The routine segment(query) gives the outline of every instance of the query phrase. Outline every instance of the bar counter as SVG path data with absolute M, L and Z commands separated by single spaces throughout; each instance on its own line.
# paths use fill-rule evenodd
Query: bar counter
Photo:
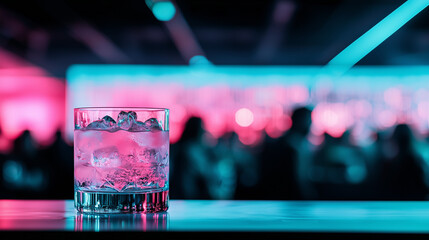
M 429 233 L 429 202 L 343 201 L 273 201 L 205 200 L 171 200 L 168 212 L 153 214 L 111 214 L 89 215 L 77 213 L 74 208 L 72 200 L 0 200 L 0 234 L 6 232 L 107 232 L 170 233 L 198 233 L 202 234 L 217 233 L 228 233 L 232 236 L 242 233 L 253 236 L 279 236 L 283 237 L 300 235 L 309 237 L 322 236 L 347 236 L 351 237 L 382 236 L 423 236 Z

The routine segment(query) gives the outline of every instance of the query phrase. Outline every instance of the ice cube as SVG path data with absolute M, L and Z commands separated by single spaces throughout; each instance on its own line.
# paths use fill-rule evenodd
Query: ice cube
M 84 188 L 90 188 L 95 187 L 101 184 L 99 175 L 94 167 L 86 163 L 87 164 L 81 164 L 77 166 L 75 166 L 74 172 L 75 180 L 78 186 Z
M 130 111 L 129 110 L 128 115 L 130 115 L 130 117 L 131 117 L 135 120 L 137 120 L 137 116 L 136 112 L 132 111 Z
M 138 121 L 134 121 L 133 123 L 127 130 L 135 132 L 141 132 L 156 131 L 160 131 L 162 130 L 162 126 L 158 121 L 156 118 L 150 118 L 144 122 Z
M 117 167 L 121 165 L 121 161 L 118 149 L 114 146 L 110 146 L 112 147 L 107 147 L 95 150 L 92 155 L 91 162 L 92 166 L 97 167 Z
M 131 111 L 127 112 L 125 111 L 121 111 L 118 116 L 117 122 L 119 127 L 124 130 L 128 130 L 133 126 L 136 121 L 137 117 L 137 115 L 135 112 Z
M 162 130 L 162 126 L 161 125 L 156 118 L 151 118 L 149 119 L 144 122 L 144 126 L 150 131 L 158 130 Z
M 104 128 L 103 123 L 103 121 L 102 120 L 98 120 L 93 122 L 92 122 L 85 128 L 88 129 L 102 129 Z
M 135 121 L 133 124 L 128 130 L 134 132 L 141 132 L 150 131 L 150 129 L 148 129 L 144 122 L 139 121 Z
M 130 178 L 131 180 L 131 169 L 117 168 L 112 172 L 106 175 L 104 179 L 105 181 L 102 187 L 105 188 L 110 189 L 108 188 L 118 191 L 122 191 L 129 183 Z
M 156 164 L 158 161 L 160 156 L 159 155 L 159 151 L 158 151 L 155 149 L 151 149 L 145 148 L 145 149 L 138 151 L 137 152 L 137 162 L 140 163 L 151 164 L 149 163 Z
M 100 120 L 95 121 L 89 124 L 86 128 L 86 129 L 97 130 L 111 130 L 115 128 L 116 128 L 116 123 L 114 119 L 107 115 Z

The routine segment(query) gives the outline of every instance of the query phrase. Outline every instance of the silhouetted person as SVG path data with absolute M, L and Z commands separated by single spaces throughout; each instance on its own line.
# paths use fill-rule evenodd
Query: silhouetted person
M 211 163 L 212 169 L 213 174 L 217 180 L 215 181 L 211 181 L 210 188 L 210 195 L 212 199 L 233 199 L 235 194 L 238 182 L 238 176 L 237 167 L 239 166 L 243 156 L 243 153 L 237 144 L 238 139 L 236 134 L 232 132 L 229 132 L 217 139 L 217 144 L 213 148 L 214 157 Z
M 384 184 L 383 176 L 384 172 L 384 168 L 386 161 L 390 161 L 388 159 L 392 152 L 385 135 L 385 132 L 381 131 L 377 131 L 372 134 L 372 137 L 374 140 L 373 144 L 367 146 L 367 148 L 371 161 L 369 161 L 368 170 L 369 191 L 371 192 L 371 196 L 372 200 L 384 200 L 390 197 L 386 195 L 387 193 Z
M 425 177 L 423 169 L 423 160 L 420 154 L 416 151 L 414 142 L 416 141 L 411 129 L 408 125 L 401 124 L 396 127 L 390 140 L 391 142 L 391 150 L 392 155 L 387 157 L 383 167 L 383 188 L 382 190 L 387 198 L 393 200 L 422 200 L 426 199 L 427 191 L 427 187 L 425 183 Z
M 13 143 L 13 147 L 12 154 L 16 157 L 23 160 L 27 161 L 35 161 L 37 157 L 37 152 L 38 150 L 35 142 L 31 135 L 31 134 L 29 130 L 24 130 L 21 135 L 16 138 Z
M 240 142 L 238 134 L 234 132 L 225 132 L 218 140 L 214 149 L 215 157 L 216 157 L 214 165 L 216 170 L 215 173 L 220 180 L 217 185 L 215 185 L 210 189 L 215 189 L 215 194 L 213 194 L 214 198 L 219 199 L 253 199 L 253 195 L 258 192 L 255 188 L 258 181 L 258 164 L 257 160 L 252 153 L 254 149 L 246 146 Z
M 222 177 L 223 187 L 224 196 L 229 194 L 229 199 L 253 199 L 254 193 L 258 191 L 255 188 L 258 181 L 258 163 L 253 153 L 255 149 L 254 147 L 248 147 L 241 143 L 237 133 L 233 132 L 227 132 L 218 139 L 215 151 L 220 171 L 224 177 Z
M 44 198 L 46 193 L 46 179 L 45 177 L 47 173 L 41 166 L 42 157 L 36 143 L 28 130 L 25 130 L 19 137 L 14 140 L 12 152 L 6 161 L 3 166 L 3 176 L 6 183 L 7 193 L 14 198 Z
M 215 177 L 212 173 L 212 168 L 211 164 L 213 157 L 211 150 L 204 142 L 203 138 L 204 130 L 202 127 L 202 119 L 197 117 L 191 117 L 187 122 L 180 140 L 172 147 L 171 176 L 171 186 L 170 190 L 172 198 L 187 199 L 211 199 L 210 188 L 211 181 L 216 181 Z
M 54 136 L 54 142 L 47 148 L 43 150 L 43 155 L 44 159 L 43 166 L 49 173 L 47 177 L 49 179 L 48 188 L 48 192 L 49 198 L 58 199 L 73 199 L 73 179 L 74 175 L 73 156 L 73 147 L 68 145 L 63 138 L 60 130 L 57 130 Z
M 370 198 L 369 193 L 365 185 L 367 180 L 368 173 L 367 160 L 360 148 L 356 147 L 351 144 L 349 131 L 345 131 L 341 136 L 337 138 L 325 133 L 324 137 L 324 141 L 320 149 L 315 152 L 313 163 L 312 177 L 317 194 L 317 199 L 326 200 L 361 200 Z
M 261 173 L 260 172 L 261 179 L 258 185 L 259 198 L 264 199 L 306 199 L 311 198 L 312 190 L 307 177 L 310 161 L 310 145 L 306 138 L 309 132 L 311 124 L 311 110 L 305 107 L 301 107 L 294 110 L 291 117 L 292 121 L 292 125 L 289 131 L 277 140 L 267 139 L 264 147 L 261 153 L 260 165 Z

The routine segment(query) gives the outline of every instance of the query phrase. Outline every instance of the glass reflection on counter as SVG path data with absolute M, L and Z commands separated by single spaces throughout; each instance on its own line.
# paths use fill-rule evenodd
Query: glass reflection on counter
M 164 231 L 168 230 L 169 222 L 169 215 L 166 211 L 162 213 L 138 214 L 100 214 L 96 215 L 82 214 L 77 213 L 75 217 L 75 222 L 74 231 L 93 231 L 97 232 L 102 231 L 124 231 Z

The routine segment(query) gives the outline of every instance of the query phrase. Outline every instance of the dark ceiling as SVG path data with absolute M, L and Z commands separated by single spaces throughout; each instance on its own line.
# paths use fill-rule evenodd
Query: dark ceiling
M 365 0 L 263 1 L 180 0 L 175 2 L 200 49 L 211 62 L 218 65 L 238 64 L 243 65 L 269 64 L 274 65 L 324 65 L 343 49 L 399 6 L 404 2 L 395 0 L 375 1 Z M 68 65 L 79 63 L 178 64 L 188 64 L 188 59 L 178 47 L 166 24 L 157 20 L 143 0 L 124 0 L 120 1 L 106 0 L 31 1 L 4 0 L 0 1 L 0 48 L 21 57 L 34 64 L 42 67 L 55 76 L 64 77 Z M 429 8 L 418 15 L 362 60 L 359 64 L 384 65 L 429 64 Z

